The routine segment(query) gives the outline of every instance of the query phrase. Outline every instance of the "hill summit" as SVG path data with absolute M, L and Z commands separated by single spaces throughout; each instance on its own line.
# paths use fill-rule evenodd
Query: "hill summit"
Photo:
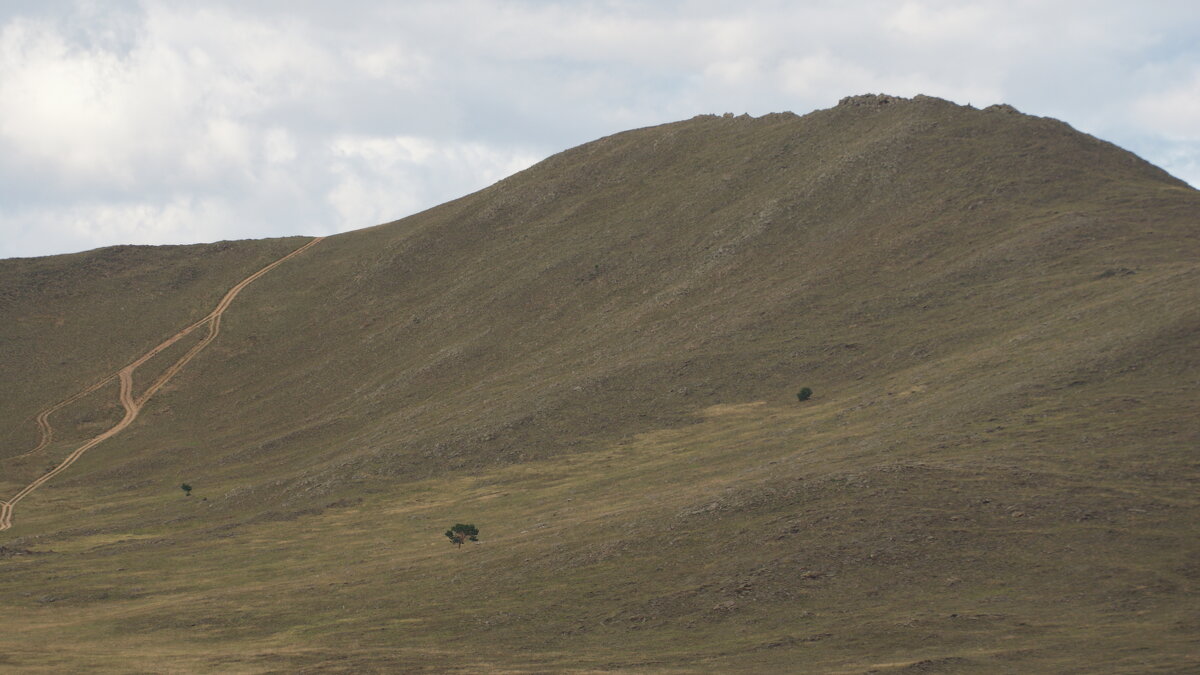
M 307 242 L 300 238 L 178 247 L 114 247 L 70 256 L 0 261 L 1 498 L 9 499 L 116 424 L 126 425 L 20 501 L 3 536 L 1 595 L 19 632 L 0 640 L 13 668 L 340 670 L 843 672 L 1162 671 L 1195 663 L 1198 503 L 1199 193 L 1136 156 L 1054 120 L 1025 115 L 1004 104 L 980 110 L 929 97 L 860 96 L 806 115 L 710 116 L 612 135 L 556 155 L 484 190 L 402 220 L 324 239 L 257 278 L 227 304 L 229 289 Z M 450 547 L 442 533 L 454 523 L 478 525 L 479 543 Z M 215 320 L 219 336 L 192 332 L 116 377 L 183 328 Z

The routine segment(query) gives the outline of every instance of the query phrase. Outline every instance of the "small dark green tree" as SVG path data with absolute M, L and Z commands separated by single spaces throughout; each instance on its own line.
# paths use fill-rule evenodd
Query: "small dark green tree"
M 450 539 L 452 543 L 459 547 L 467 541 L 478 541 L 477 537 L 479 530 L 472 524 L 464 524 L 458 523 L 445 532 L 445 536 Z
M 798 401 L 803 402 L 809 399 L 812 395 L 812 389 L 808 387 L 804 387 L 797 393 Z
M 189 496 L 192 490 L 192 486 L 188 483 L 184 483 L 179 487 L 185 492 L 185 496 Z

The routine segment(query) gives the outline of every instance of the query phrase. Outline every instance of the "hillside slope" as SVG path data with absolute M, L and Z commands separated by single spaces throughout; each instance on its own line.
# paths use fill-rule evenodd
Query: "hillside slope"
M 1197 533 L 1200 194 L 1127 152 L 1055 122 L 997 106 L 981 111 L 925 97 L 862 96 L 805 116 L 709 117 L 619 134 L 561 153 L 488 189 L 397 222 L 330 238 L 254 283 L 225 314 L 221 336 L 155 397 L 135 423 L 20 505 L 4 547 L 2 597 L 15 630 L 0 640 L 13 667 L 148 668 L 166 658 L 179 669 L 678 670 L 863 672 L 871 670 L 1172 672 L 1196 664 Z M 300 239 L 161 249 L 126 248 L 0 264 L 0 379 L 9 394 L 0 405 L 0 487 L 9 495 L 121 414 L 114 393 L 101 391 L 54 415 L 55 440 L 38 459 L 12 459 L 37 443 L 36 412 L 103 378 L 204 313 L 237 280 L 300 245 Z M 455 552 L 440 535 L 454 521 L 480 525 L 483 544 Z M 801 405 L 794 394 L 804 385 L 817 393 Z

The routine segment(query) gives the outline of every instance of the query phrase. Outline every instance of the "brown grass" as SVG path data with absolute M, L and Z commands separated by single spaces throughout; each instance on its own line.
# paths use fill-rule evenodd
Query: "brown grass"
M 1185 672 L 1197 664 L 1198 515 L 1199 194 L 1140 159 L 1055 121 L 922 99 L 858 101 L 802 117 L 706 118 L 619 134 L 566 152 L 481 192 L 396 223 L 335 237 L 250 287 L 227 312 L 219 338 L 152 401 L 129 430 L 21 504 L 22 514 L 0 546 L 31 552 L 1 557 L 0 605 L 8 607 L 0 667 L 19 670 L 287 672 Z M 288 240 L 163 249 L 113 248 L 76 256 L 0 262 L 0 382 L 13 383 L 0 403 L 1 459 L 36 445 L 35 413 L 114 370 L 207 311 L 230 285 L 298 244 Z M 60 412 L 64 442 L 107 414 L 92 396 Z M 456 521 L 478 524 L 482 542 L 455 550 L 441 533 Z M 24 469 L 0 459 L 0 486 Z

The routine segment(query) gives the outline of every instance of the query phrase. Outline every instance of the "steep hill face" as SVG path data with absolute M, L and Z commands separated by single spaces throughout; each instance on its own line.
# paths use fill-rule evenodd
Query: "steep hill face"
M 1059 123 L 996 106 L 980 111 L 925 97 L 861 96 L 807 116 L 707 117 L 619 134 L 559 154 L 490 188 L 404 220 L 327 239 L 254 283 L 225 314 L 220 336 L 148 404 L 139 419 L 19 505 L 7 547 L 57 552 L 3 561 L 21 581 L 55 595 L 46 575 L 98 570 L 48 617 L 15 583 L 0 590 L 39 636 L 79 635 L 80 649 L 130 621 L 186 665 L 271 670 L 337 662 L 360 668 L 438 665 L 454 640 L 487 647 L 464 664 L 469 669 L 607 668 L 788 670 L 802 657 L 822 671 L 921 666 L 957 670 L 1115 664 L 1127 670 L 1176 667 L 1195 656 L 1196 527 L 1200 194 L 1135 156 Z M 104 378 L 210 309 L 230 285 L 301 244 L 301 239 L 158 249 L 124 249 L 1 264 L 0 379 L 12 393 L 1 405 L 0 488 L 10 495 L 121 416 L 114 384 L 54 414 L 55 440 L 37 457 L 16 457 L 38 443 L 37 412 Z M 485 544 L 460 555 L 438 538 L 443 527 L 465 519 L 482 527 Z M 163 608 L 163 597 L 191 598 L 208 616 L 199 629 Z M 474 603 L 443 596 L 462 583 L 478 591 Z M 168 354 L 147 364 L 146 382 L 169 365 Z M 180 481 L 195 484 L 201 499 L 181 497 Z M 271 597 L 247 604 L 244 593 L 258 587 Z M 350 591 L 323 581 L 334 568 Z M 805 385 L 817 393 L 802 405 L 794 394 Z M 129 664 L 116 654 L 90 665 Z

